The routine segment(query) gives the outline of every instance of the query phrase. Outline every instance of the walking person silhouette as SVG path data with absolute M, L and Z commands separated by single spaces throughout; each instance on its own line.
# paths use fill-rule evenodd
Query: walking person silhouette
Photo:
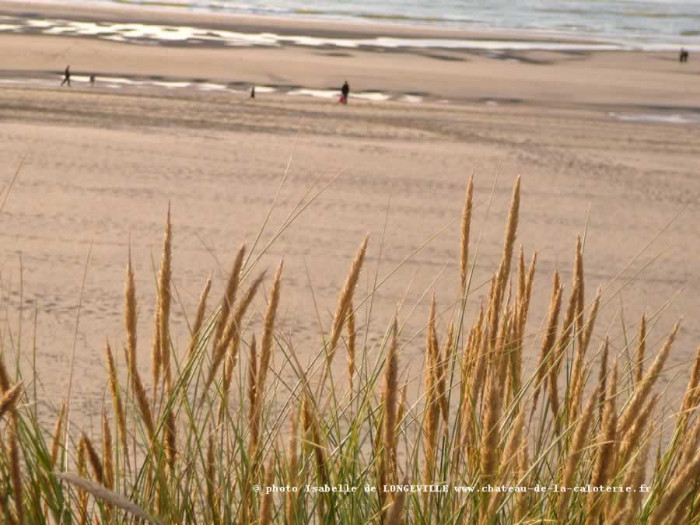
M 344 104 L 347 105 L 350 89 L 349 85 L 347 81 L 345 81 L 341 89 L 341 96 L 339 100 L 339 102 Z
M 61 82 L 61 86 L 65 85 L 66 83 L 70 88 L 71 86 L 71 80 L 70 65 L 69 65 L 65 68 L 63 81 Z

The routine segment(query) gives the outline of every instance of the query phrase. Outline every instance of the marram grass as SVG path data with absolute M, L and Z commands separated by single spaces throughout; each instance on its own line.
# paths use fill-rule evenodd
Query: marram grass
M 127 261 L 125 297 L 124 371 L 118 369 L 111 344 L 105 347 L 107 395 L 99 427 L 89 434 L 66 424 L 70 406 L 64 403 L 49 429 L 41 426 L 32 407 L 36 404 L 22 377 L 14 377 L 0 358 L 0 523 L 11 524 L 279 524 L 498 524 L 537 523 L 678 525 L 700 523 L 700 416 L 700 351 L 676 414 L 660 414 L 656 389 L 679 328 L 676 324 L 654 356 L 648 342 L 648 318 L 641 318 L 638 335 L 618 357 L 605 339 L 598 349 L 593 334 L 602 293 L 586 298 L 582 243 L 577 239 L 570 287 L 553 274 L 548 312 L 529 311 L 537 258 L 526 264 L 524 253 L 515 251 L 520 195 L 519 178 L 514 187 L 500 265 L 494 269 L 487 301 L 473 317 L 469 292 L 473 263 L 469 260 L 473 181 L 469 181 L 462 217 L 458 284 L 451 322 L 442 328 L 436 317 L 438 298 L 433 298 L 427 323 L 423 378 L 409 397 L 401 352 L 403 335 L 399 318 L 392 321 L 379 345 L 368 347 L 358 328 L 356 306 L 366 302 L 356 291 L 370 240 L 363 239 L 339 295 L 332 324 L 312 364 L 304 369 L 275 321 L 286 280 L 282 263 L 269 282 L 249 264 L 244 246 L 238 251 L 222 300 L 210 304 L 211 278 L 207 281 L 196 312 L 190 341 L 185 348 L 172 348 L 170 329 L 173 230 L 168 213 L 157 289 L 150 371 L 138 369 L 138 355 L 148 350 L 136 337 L 138 305 L 133 266 Z M 530 317 L 543 326 L 538 363 L 531 377 L 523 376 L 523 349 Z M 249 305 L 259 296 L 266 300 L 260 335 L 253 334 Z M 343 352 L 346 366 L 330 366 Z M 661 419 L 667 424 L 665 439 L 661 439 Z

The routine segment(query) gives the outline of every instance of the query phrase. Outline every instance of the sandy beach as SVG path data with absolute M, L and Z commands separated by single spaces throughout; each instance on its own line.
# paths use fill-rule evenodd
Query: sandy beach
M 576 235 L 585 235 L 587 300 L 593 300 L 596 285 L 607 289 L 597 343 L 608 333 L 615 351 L 622 352 L 642 313 L 654 316 L 653 348 L 679 316 L 685 316 L 678 342 L 662 379 L 682 388 L 700 336 L 700 286 L 698 282 L 700 113 L 700 63 L 679 64 L 675 52 L 345 48 L 284 45 L 271 48 L 252 47 L 145 45 L 62 35 L 0 33 L 0 180 L 7 186 L 22 166 L 0 217 L 4 349 L 22 348 L 20 363 L 29 370 L 35 340 L 39 385 L 57 401 L 65 394 L 75 344 L 77 405 L 86 416 L 98 414 L 105 386 L 104 339 L 120 350 L 123 343 L 123 281 L 130 246 L 137 277 L 142 366 L 148 366 L 156 272 L 165 215 L 170 204 L 174 231 L 174 346 L 183 348 L 202 287 L 211 272 L 218 298 L 238 247 L 245 242 L 257 260 L 250 276 L 267 269 L 266 287 L 277 264 L 285 257 L 281 322 L 303 363 L 318 351 L 321 330 L 328 332 L 337 296 L 353 256 L 365 233 L 370 233 L 369 263 L 359 286 L 362 297 L 372 293 L 372 326 L 363 326 L 370 343 L 379 340 L 395 311 L 406 325 L 405 361 L 421 362 L 428 304 L 434 290 L 444 326 L 448 323 L 458 292 L 459 218 L 468 177 L 473 171 L 476 182 L 476 230 L 481 237 L 475 266 L 472 296 L 475 309 L 500 258 L 503 227 L 513 179 L 521 174 L 523 187 L 520 238 L 528 259 L 536 250 L 539 261 L 532 318 L 544 319 L 552 269 L 559 269 L 568 289 Z M 463 33 L 345 25 L 314 27 L 314 23 L 152 13 L 145 22 L 228 28 L 240 31 L 344 37 L 467 38 Z M 44 16 L 66 19 L 134 21 L 133 11 L 91 11 L 45 6 Z M 338 89 L 345 78 L 352 85 L 350 104 L 290 92 Z M 297 206 L 326 188 L 264 253 L 263 249 Z M 535 361 L 542 328 L 533 324 L 527 360 Z M 0 14 L 20 16 L 30 8 L 19 3 L 0 3 Z M 62 70 L 69 63 L 77 78 L 72 88 L 59 88 Z M 352 99 L 355 92 L 386 94 L 389 101 Z M 272 87 L 249 100 L 249 85 Z M 258 244 L 255 239 L 274 201 L 274 209 Z M 518 35 L 473 35 L 469 38 L 517 39 Z M 81 77 L 97 74 L 97 86 L 90 89 Z M 680 393 L 670 388 L 670 401 Z

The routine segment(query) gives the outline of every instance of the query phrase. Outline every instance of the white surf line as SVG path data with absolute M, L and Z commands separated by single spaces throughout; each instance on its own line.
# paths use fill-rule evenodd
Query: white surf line
M 340 89 L 319 89 L 299 88 L 288 91 L 287 94 L 293 96 L 309 96 L 317 98 L 331 99 L 335 99 L 339 98 L 341 94 Z M 392 95 L 381 92 L 371 91 L 365 92 L 352 92 L 349 97 L 351 98 L 378 102 L 392 100 Z
M 621 121 L 632 122 L 662 123 L 669 124 L 679 124 L 683 125 L 692 124 L 700 124 L 700 115 L 687 113 L 659 114 L 645 114 L 641 113 L 629 114 L 623 114 L 612 112 L 607 114 L 611 117 Z
M 200 91 L 210 92 L 229 91 L 229 89 L 227 85 L 207 82 L 203 82 L 201 83 L 194 83 L 194 86 Z
M 309 96 L 318 98 L 322 98 L 331 99 L 340 97 L 340 90 L 329 90 L 313 89 L 301 88 L 299 89 L 294 89 L 287 92 L 288 95 L 295 96 Z
M 46 86 L 48 87 L 60 85 L 60 78 L 57 83 L 57 81 L 46 79 L 36 79 L 4 78 L 0 78 L 0 85 L 17 86 L 25 86 L 29 85 Z
M 410 103 L 419 103 L 423 102 L 423 98 L 422 96 L 412 95 L 403 95 L 397 100 Z
M 391 100 L 391 96 L 387 94 L 379 92 L 358 92 L 356 93 L 351 93 L 349 98 L 354 98 L 378 102 Z

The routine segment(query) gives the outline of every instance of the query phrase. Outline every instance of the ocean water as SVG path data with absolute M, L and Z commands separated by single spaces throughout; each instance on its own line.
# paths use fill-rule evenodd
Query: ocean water
M 324 18 L 363 21 L 377 21 L 410 24 L 451 26 L 469 29 L 499 29 L 552 32 L 599 38 L 618 39 L 636 43 L 694 45 L 700 44 L 700 0 L 658 0 L 650 1 L 628 0 L 316 0 L 312 2 L 305 0 L 97 0 L 102 3 L 184 10 L 223 12 L 246 14 Z M 96 0 L 74 0 L 70 3 L 95 4 Z

